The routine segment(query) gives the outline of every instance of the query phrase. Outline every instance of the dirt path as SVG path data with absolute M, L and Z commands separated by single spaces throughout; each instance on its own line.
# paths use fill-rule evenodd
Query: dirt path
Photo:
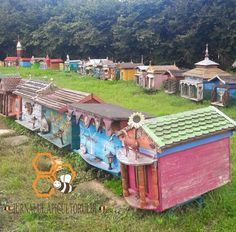
M 78 189 L 83 190 L 88 190 L 95 191 L 105 196 L 109 199 L 108 204 L 112 206 L 119 207 L 127 207 L 127 205 L 124 199 L 120 197 L 118 197 L 112 192 L 108 189 L 103 186 L 103 184 L 95 180 L 90 181 L 86 182 L 85 182 L 78 185 Z

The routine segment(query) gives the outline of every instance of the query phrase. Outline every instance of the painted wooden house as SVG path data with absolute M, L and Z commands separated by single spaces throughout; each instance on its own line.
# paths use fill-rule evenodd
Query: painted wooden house
M 164 85 L 165 93 L 170 94 L 174 94 L 179 93 L 180 87 L 180 80 L 183 80 L 184 78 L 183 73 L 186 71 L 182 70 L 169 70 L 164 73 L 165 76 L 166 74 L 167 78 L 164 83 Z
M 179 69 L 175 64 L 173 65 L 165 65 L 149 66 L 148 71 L 146 76 L 145 87 L 146 89 L 155 90 L 160 90 L 163 85 L 163 82 L 168 78 L 168 74 L 166 74 L 166 70 L 167 72 L 168 70 L 173 72 L 175 71 L 179 71 Z
M 95 76 L 99 79 L 106 80 L 116 80 L 116 64 L 111 60 L 107 59 L 102 59 L 99 64 L 98 64 L 96 68 L 97 72 L 97 76 Z
M 197 63 L 195 63 L 195 68 L 188 71 L 183 74 L 185 78 L 185 79 L 180 81 L 180 89 L 181 97 L 182 97 L 195 101 L 201 101 L 204 99 L 210 100 L 211 96 L 211 93 L 214 87 L 214 83 L 210 82 L 207 81 L 217 75 L 222 76 L 220 77 L 230 76 L 230 74 L 224 71 L 219 68 L 219 64 L 209 59 L 208 46 L 207 44 L 206 47 L 205 59 Z
M 6 57 L 4 60 L 4 66 L 7 67 L 14 67 L 19 65 L 19 61 L 17 57 Z
M 211 94 L 211 104 L 217 106 L 225 106 L 236 105 L 236 76 L 216 76 L 209 80 L 209 82 L 214 84 L 214 87 Z
M 212 190 L 222 186 L 229 182 L 231 177 L 230 172 L 230 138 L 233 132 L 236 128 L 236 123 L 215 107 L 212 106 L 205 108 L 147 120 L 142 123 L 131 122 L 137 129 L 130 126 L 121 131 L 119 137 L 123 142 L 124 147 L 118 152 L 117 157 L 121 164 L 121 170 L 123 194 L 129 205 L 133 207 L 161 212 L 168 209 L 196 198 Z
M 101 61 L 101 59 L 92 59 L 89 57 L 87 61 L 84 64 L 85 74 L 92 76 L 96 76 L 98 79 L 100 76 L 100 68 L 97 68 L 97 64 L 98 66 Z
M 143 64 L 130 62 L 127 63 L 123 62 L 119 64 L 120 74 L 120 78 L 118 79 L 123 80 L 134 80 L 137 66 L 143 66 Z
M 69 107 L 70 112 L 73 112 L 74 118 L 72 126 L 72 149 L 79 153 L 84 160 L 91 165 L 98 168 L 106 171 L 114 175 L 119 175 L 120 171 L 119 163 L 116 156 L 117 152 L 121 148 L 122 144 L 118 138 L 116 134 L 118 131 L 127 126 L 128 121 L 129 117 L 134 111 L 118 106 L 107 104 L 74 104 Z
M 31 67 L 31 58 L 20 58 L 19 63 L 21 67 L 28 67 L 26 68 Z
M 69 54 L 68 56 L 67 54 L 67 59 L 64 63 L 64 70 L 67 72 L 73 71 L 76 72 L 78 71 L 81 64 L 81 60 L 70 60 Z
M 145 87 L 146 85 L 146 79 L 148 68 L 150 66 L 146 66 L 142 65 L 144 66 L 138 66 L 136 67 L 136 71 L 134 79 L 134 81 L 137 86 L 140 86 Z
M 19 107 L 19 103 L 17 101 L 17 97 L 13 92 L 20 83 L 21 82 L 21 78 L 16 76 L 7 75 L 5 76 L 1 75 L 0 78 L 0 114 L 11 117 L 16 117 L 17 108 Z
M 40 129 L 42 114 L 42 105 L 37 102 L 37 96 L 40 95 L 45 95 L 53 91 L 54 91 L 55 86 L 51 83 L 43 82 L 44 81 L 30 80 L 26 80 L 21 83 L 21 84 L 17 86 L 16 90 L 13 93 L 18 96 L 17 97 L 18 105 L 16 111 L 17 118 L 16 122 L 28 129 L 32 131 L 37 131 Z
M 60 148 L 67 147 L 71 146 L 71 118 L 68 112 L 67 104 L 76 103 L 101 103 L 102 100 L 90 93 L 75 91 L 64 89 L 57 88 L 52 92 L 45 95 L 38 95 L 36 99 L 37 103 L 42 107 L 42 116 L 39 135 L 53 144 Z

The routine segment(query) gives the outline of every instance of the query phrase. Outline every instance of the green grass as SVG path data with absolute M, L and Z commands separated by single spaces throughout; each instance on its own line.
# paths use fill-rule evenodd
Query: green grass
M 174 211 L 169 211 L 161 214 L 133 209 L 121 209 L 111 208 L 104 213 L 85 214 L 75 215 L 68 215 L 29 213 L 14 215 L 0 212 L 0 232 L 3 225 L 5 227 L 4 231 L 143 231 L 235 231 L 236 211 L 236 134 L 232 137 L 231 150 L 231 160 L 232 182 L 221 188 L 213 191 L 204 196 L 205 202 L 202 208 L 195 204 L 190 204 Z M 120 179 L 112 178 L 105 173 L 90 167 L 82 161 L 80 157 L 67 151 L 57 149 L 47 142 L 41 139 L 19 126 L 11 120 L 0 118 L 0 121 L 5 123 L 10 127 L 15 128 L 19 134 L 28 134 L 31 138 L 29 146 L 16 148 L 7 148 L 0 142 L 0 198 L 7 197 L 13 202 L 56 202 L 58 201 L 66 203 L 71 202 L 84 202 L 102 204 L 107 202 L 105 198 L 92 192 L 87 192 L 81 193 L 75 192 L 65 196 L 58 193 L 53 197 L 49 199 L 41 199 L 34 196 L 31 187 L 32 182 L 35 176 L 34 172 L 31 166 L 31 160 L 37 152 L 47 151 L 65 158 L 65 161 L 71 163 L 78 173 L 76 183 L 80 183 L 84 181 L 99 178 L 107 188 L 109 188 L 119 196 L 121 192 Z M 66 73 L 48 70 L 48 71 L 27 69 L 22 68 L 18 70 L 11 68 L 0 68 L 0 73 L 14 73 L 18 72 L 24 77 L 28 77 L 30 73 L 34 78 L 49 81 L 53 77 L 53 82 L 60 87 L 68 88 L 81 91 L 92 92 L 107 102 L 116 104 L 139 111 L 143 111 L 156 116 L 164 115 L 198 108 L 208 106 L 209 102 L 206 101 L 202 104 L 196 104 L 187 100 L 183 99 L 178 96 L 169 96 L 160 91 L 156 93 L 146 93 L 131 82 L 117 81 L 119 82 L 102 81 L 89 77 L 81 77 L 74 73 Z M 236 107 L 222 109 L 225 113 L 236 120 Z

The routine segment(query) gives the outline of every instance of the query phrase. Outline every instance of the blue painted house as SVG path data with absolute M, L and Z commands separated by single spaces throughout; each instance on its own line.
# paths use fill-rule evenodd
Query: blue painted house
M 68 72 L 72 71 L 76 72 L 78 71 L 81 64 L 81 60 L 70 60 L 69 55 L 67 55 L 67 59 L 64 63 L 64 68 L 66 72 Z
M 211 98 L 211 103 L 212 105 L 221 106 L 226 106 L 235 105 L 236 103 L 236 76 L 225 76 L 227 77 L 217 75 L 208 81 L 209 83 L 212 87 Z
M 198 102 L 204 100 L 204 99 L 209 100 L 211 99 L 211 94 L 214 87 L 214 83 L 207 80 L 211 79 L 217 75 L 223 77 L 228 77 L 231 75 L 230 74 L 224 71 L 219 68 L 219 64 L 209 59 L 208 49 L 208 45 L 206 45 L 206 51 L 204 60 L 201 61 L 197 63 L 195 63 L 195 68 L 183 73 L 184 78 L 185 79 L 180 81 L 180 91 L 181 97 L 189 99 Z
M 80 154 L 83 159 L 88 163 L 93 166 L 106 171 L 114 175 L 120 175 L 120 167 L 116 155 L 118 151 L 122 146 L 122 142 L 117 138 L 117 132 L 126 127 L 128 124 L 129 117 L 134 111 L 121 107 L 109 104 L 73 104 L 69 106 L 69 110 L 73 112 L 72 123 L 72 149 Z

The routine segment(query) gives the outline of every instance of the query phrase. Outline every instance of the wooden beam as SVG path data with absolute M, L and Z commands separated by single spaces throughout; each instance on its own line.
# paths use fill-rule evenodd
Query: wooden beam
M 140 204 L 140 208 L 145 208 L 146 204 L 145 188 L 145 184 L 144 171 L 144 166 L 138 166 L 138 172 L 139 184 L 139 188 Z
M 128 197 L 129 196 L 128 185 L 128 176 L 127 169 L 126 165 L 125 165 L 121 163 L 120 162 L 121 172 L 122 183 L 123 195 L 124 197 Z
M 157 167 L 154 163 L 151 167 L 151 172 L 152 184 L 151 188 L 152 194 L 152 205 L 155 207 L 157 207 L 159 203 L 158 196 L 158 184 L 157 171 Z

